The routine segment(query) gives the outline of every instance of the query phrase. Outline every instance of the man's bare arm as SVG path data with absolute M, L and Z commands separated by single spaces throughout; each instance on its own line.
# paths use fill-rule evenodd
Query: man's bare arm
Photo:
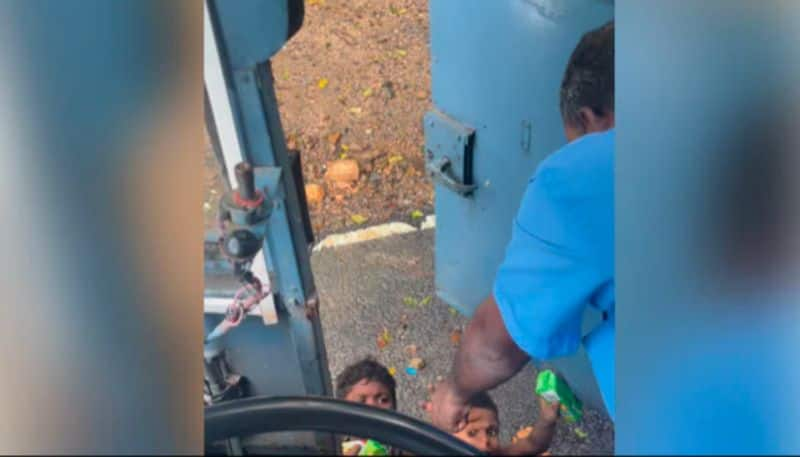
M 506 329 L 494 297 L 490 296 L 479 306 L 467 327 L 456 355 L 451 375 L 453 386 L 462 398 L 468 398 L 479 392 L 492 389 L 513 377 L 529 360 L 529 356 L 516 345 Z
M 530 358 L 513 341 L 507 331 L 494 298 L 490 297 L 479 306 L 464 333 L 449 377 L 433 389 L 431 399 L 427 407 L 434 425 L 451 432 L 461 429 L 466 423 L 469 410 L 468 404 L 471 397 L 480 392 L 491 389 L 513 377 L 525 364 Z

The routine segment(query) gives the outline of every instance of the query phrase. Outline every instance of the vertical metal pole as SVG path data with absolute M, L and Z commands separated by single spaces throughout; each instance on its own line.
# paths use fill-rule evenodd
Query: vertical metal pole
M 242 160 L 248 162 L 255 168 L 257 184 L 259 168 L 270 167 L 280 168 L 280 187 L 268 223 L 264 249 L 266 265 L 273 280 L 272 288 L 276 293 L 276 303 L 288 310 L 289 327 L 302 374 L 304 394 L 330 396 L 332 391 L 319 314 L 308 305 L 316 302 L 316 293 L 310 265 L 310 254 L 303 222 L 302 210 L 297 190 L 302 183 L 295 182 L 280 120 L 269 59 L 265 54 L 259 54 L 261 43 L 246 42 L 242 37 L 250 37 L 246 27 L 253 27 L 252 36 L 257 37 L 270 24 L 248 24 L 248 17 L 240 8 L 247 3 L 209 1 L 207 10 L 216 40 L 222 71 L 230 99 L 230 106 L 237 135 L 230 135 L 240 141 Z M 330 434 L 319 435 L 319 446 L 335 452 L 335 441 Z M 277 8 L 281 3 L 276 1 L 250 6 L 265 9 L 276 7 L 274 18 L 279 16 Z M 234 62 L 230 56 L 241 56 L 247 50 L 255 54 Z M 284 40 L 266 45 L 283 44 Z

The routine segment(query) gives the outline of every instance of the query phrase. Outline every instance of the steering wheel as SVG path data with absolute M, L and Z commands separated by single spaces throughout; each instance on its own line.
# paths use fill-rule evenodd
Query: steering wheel
M 429 424 L 396 412 L 326 397 L 252 397 L 244 399 L 222 402 L 205 408 L 205 436 L 206 446 L 220 440 L 269 432 L 308 431 L 335 433 L 374 439 L 383 444 L 402 449 L 417 455 L 484 455 L 476 448 Z

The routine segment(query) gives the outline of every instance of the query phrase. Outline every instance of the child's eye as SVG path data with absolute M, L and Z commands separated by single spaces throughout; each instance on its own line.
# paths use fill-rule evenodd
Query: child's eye
M 491 428 L 487 430 L 487 435 L 491 437 L 493 437 L 497 436 L 499 430 Z
M 473 437 L 477 436 L 477 430 L 471 429 L 473 430 L 468 430 L 468 436 Z

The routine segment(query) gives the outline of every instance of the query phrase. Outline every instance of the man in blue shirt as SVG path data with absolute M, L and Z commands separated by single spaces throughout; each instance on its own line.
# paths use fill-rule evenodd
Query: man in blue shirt
M 614 26 L 612 22 L 584 35 L 570 57 L 560 91 L 560 106 L 568 144 L 543 160 L 528 185 L 512 229 L 512 237 L 494 283 L 493 294 L 478 307 L 463 336 L 449 378 L 437 386 L 432 396 L 431 413 L 434 424 L 450 431 L 462 428 L 468 412 L 467 400 L 478 392 L 494 388 L 512 378 L 530 359 L 546 360 L 575 353 L 583 342 L 612 420 L 614 409 L 614 222 L 613 198 L 614 114 Z M 603 312 L 605 320 L 585 338 L 581 337 L 582 316 L 589 305 Z M 534 453 L 545 450 L 553 431 L 537 430 L 538 440 L 528 451 Z

